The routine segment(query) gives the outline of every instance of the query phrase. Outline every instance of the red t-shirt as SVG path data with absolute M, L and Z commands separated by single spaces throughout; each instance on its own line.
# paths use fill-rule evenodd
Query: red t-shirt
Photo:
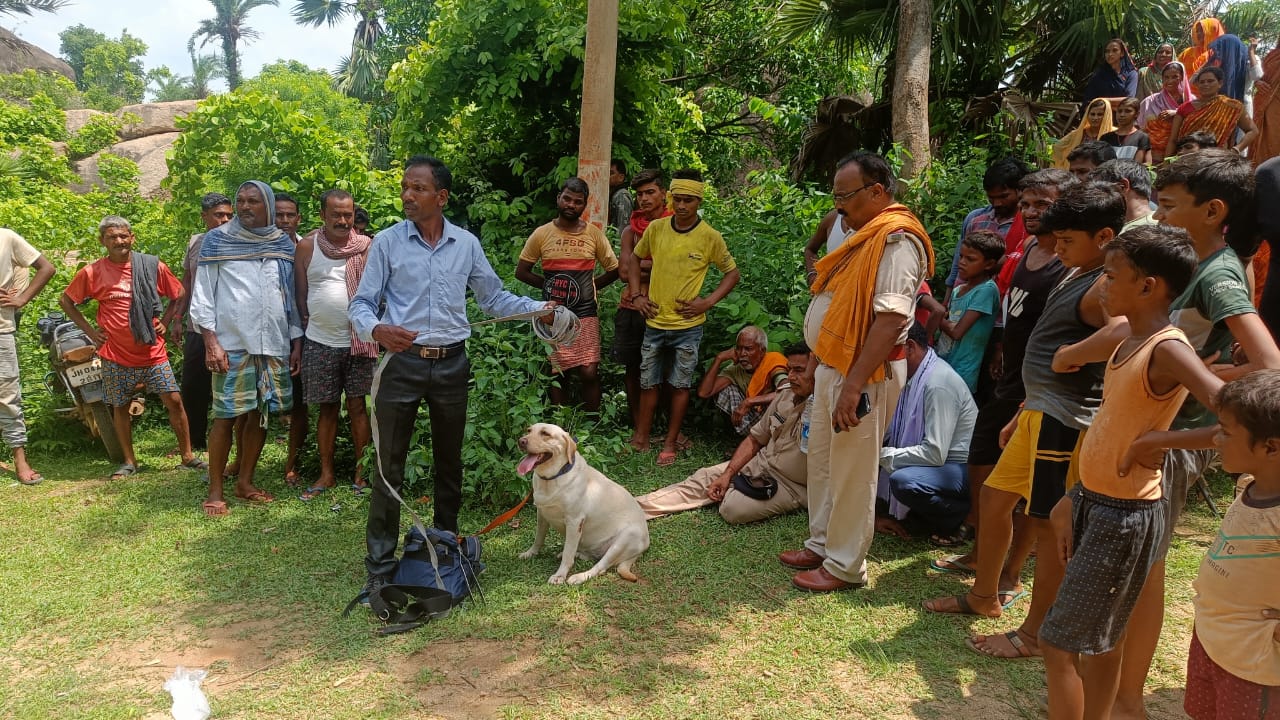
M 65 292 L 72 301 L 78 305 L 91 298 L 98 301 L 97 323 L 107 339 L 99 351 L 100 356 L 125 367 L 148 367 L 160 364 L 168 359 L 165 343 L 161 340 L 149 347 L 136 343 L 129 326 L 129 312 L 132 300 L 132 282 L 131 263 L 120 265 L 112 262 L 107 258 L 102 258 L 78 271 Z M 159 261 L 157 277 L 158 291 L 161 296 L 174 300 L 182 295 L 182 285 L 164 263 Z

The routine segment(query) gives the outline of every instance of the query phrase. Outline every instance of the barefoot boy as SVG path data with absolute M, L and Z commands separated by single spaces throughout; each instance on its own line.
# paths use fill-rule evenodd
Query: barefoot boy
M 1223 382 L 1201 362 L 1182 331 L 1170 324 L 1169 304 L 1187 288 L 1198 263 L 1195 249 L 1184 230 L 1160 226 L 1143 226 L 1124 233 L 1107 245 L 1102 292 L 1103 306 L 1112 317 L 1126 316 L 1131 334 L 1118 346 L 1107 364 L 1102 405 L 1081 446 L 1080 485 L 1059 502 L 1052 513 L 1059 557 L 1067 566 L 1056 600 L 1043 621 L 1039 639 L 1046 666 L 1051 720 L 1078 720 L 1109 717 L 1116 694 L 1126 627 L 1164 534 L 1160 461 L 1134 456 L 1138 440 L 1151 431 L 1167 431 L 1189 390 L 1208 405 Z
M 998 618 L 1003 610 L 998 594 L 1001 571 L 1012 537 L 1012 512 L 1021 498 L 1027 500 L 1028 530 L 1036 535 L 1041 549 L 1053 547 L 1054 535 L 1047 518 L 1065 492 L 1069 476 L 1074 477 L 1079 439 L 1101 405 L 1102 363 L 1090 364 L 1073 373 L 1056 372 L 1049 367 L 1054 353 L 1062 345 L 1074 343 L 1115 322 L 1099 302 L 1104 249 L 1124 223 L 1125 202 L 1113 185 L 1089 181 L 1066 188 L 1041 220 L 1041 233 L 1054 232 L 1059 258 L 1071 271 L 1049 297 L 1029 339 L 1022 368 L 1027 397 L 1022 409 L 1000 434 L 1005 449 L 981 492 L 977 578 L 969 594 L 926 601 L 924 608 L 932 612 L 975 614 Z M 1021 628 L 1004 633 L 970 638 L 967 644 L 977 652 L 996 657 L 1019 658 L 1038 654 L 1037 641 L 1040 624 L 1053 601 L 1062 578 L 1062 561 L 1051 552 L 1038 553 L 1033 601 Z
M 1280 607 L 1280 370 L 1260 370 L 1225 385 L 1216 397 L 1220 424 L 1214 440 L 1226 472 L 1253 474 L 1253 480 L 1226 510 L 1217 539 L 1205 555 L 1195 582 L 1195 621 L 1188 661 L 1184 708 L 1193 720 L 1227 720 L 1231 718 L 1274 718 L 1280 716 L 1280 625 L 1272 609 Z

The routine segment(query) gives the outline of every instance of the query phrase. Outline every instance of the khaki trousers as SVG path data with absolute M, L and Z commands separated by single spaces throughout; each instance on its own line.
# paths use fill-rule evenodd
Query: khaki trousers
M 713 504 L 707 495 L 707 488 L 727 468 L 728 462 L 700 469 L 683 481 L 664 487 L 637 499 L 648 520 Z M 806 487 L 783 479 L 778 481 L 778 490 L 774 497 L 763 501 L 747 497 L 730 486 L 719 508 L 719 513 L 725 521 L 731 524 L 743 524 L 763 520 L 793 512 L 806 506 Z
M 13 448 L 26 446 L 27 437 L 21 398 L 21 384 L 19 374 L 19 364 L 14 333 L 0 333 L 0 436 L 8 447 Z
M 850 583 L 865 584 L 867 580 L 865 560 L 874 535 L 875 506 L 879 472 L 879 456 L 885 432 L 907 376 L 905 359 L 887 363 L 889 378 L 882 382 L 868 384 L 864 390 L 869 396 L 871 411 L 855 429 L 834 433 L 832 422 L 833 409 L 843 386 L 844 376 L 832 367 L 820 363 L 815 376 L 814 406 L 811 417 L 808 450 L 808 484 L 811 534 L 804 546 L 825 558 L 824 567 L 835 577 Z

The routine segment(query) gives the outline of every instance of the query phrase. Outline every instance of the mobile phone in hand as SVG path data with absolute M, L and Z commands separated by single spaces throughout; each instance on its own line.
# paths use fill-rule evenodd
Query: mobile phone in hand
M 856 416 L 860 419 L 866 416 L 871 410 L 869 397 L 867 393 L 863 392 L 860 396 L 859 402 L 856 408 Z

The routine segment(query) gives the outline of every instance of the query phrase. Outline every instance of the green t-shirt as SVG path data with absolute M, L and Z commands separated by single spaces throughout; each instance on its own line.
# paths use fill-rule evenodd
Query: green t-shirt
M 1225 358 L 1234 340 L 1225 322 L 1228 318 L 1240 315 L 1256 313 L 1249 292 L 1244 268 L 1235 252 L 1229 248 L 1223 248 L 1200 263 L 1187 290 L 1171 304 L 1171 319 L 1174 325 L 1183 331 L 1201 358 Z M 1206 427 L 1217 422 L 1216 417 L 1192 397 L 1188 397 L 1173 425 L 1174 430 Z

